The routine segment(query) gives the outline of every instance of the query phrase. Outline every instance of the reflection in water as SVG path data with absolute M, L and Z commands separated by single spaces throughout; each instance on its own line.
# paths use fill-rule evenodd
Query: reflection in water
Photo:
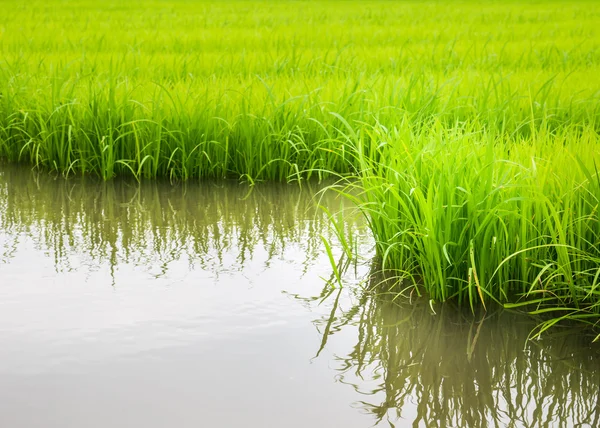
M 44 173 L 35 174 L 26 169 L 0 164 L 0 376 L 0 427 L 96 428 L 189 426 L 262 428 L 270 425 L 297 428 L 325 426 L 364 427 L 368 423 L 349 406 L 353 395 L 332 382 L 327 361 L 311 363 L 311 350 L 319 340 L 310 322 L 316 314 L 301 307 L 281 290 L 315 294 L 332 271 L 319 235 L 331 236 L 330 226 L 323 210 L 315 209 L 311 185 L 261 184 L 252 189 L 233 183 L 189 183 L 177 187 L 167 183 L 113 181 L 105 184 L 90 178 L 54 179 Z M 332 194 L 323 203 L 334 213 L 339 203 Z
M 536 323 L 530 318 L 500 310 L 474 317 L 471 312 L 462 312 L 448 305 L 440 305 L 433 308 L 423 299 L 409 302 L 367 292 L 355 292 L 350 304 L 344 308 L 339 302 L 343 292 L 325 289 L 320 297 L 303 300 L 321 301 L 328 299 L 333 308 L 331 314 L 316 321 L 316 325 L 323 336 L 322 349 L 338 334 L 347 329 L 355 330 L 356 338 L 354 345 L 337 354 L 337 380 L 352 387 L 364 397 L 354 405 L 373 416 L 376 425 L 427 427 L 549 427 L 600 426 L 600 350 L 590 345 L 590 337 L 582 337 L 582 331 L 557 333 L 536 341 L 527 341 L 528 334 Z
M 311 299 L 297 297 L 317 293 L 323 282 L 318 279 L 332 272 L 319 235 L 332 236 L 326 215 L 314 206 L 314 190 L 268 183 L 252 189 L 233 183 L 172 185 L 168 183 L 113 181 L 106 183 L 89 178 L 59 179 L 12 166 L 0 165 L 0 322 L 0 383 L 10 386 L 0 392 L 0 426 L 38 426 L 42 415 L 55 421 L 44 426 L 91 426 L 88 415 L 95 412 L 94 426 L 118 426 L 121 415 L 133 415 L 136 422 L 128 426 L 168 426 L 175 413 L 199 426 L 330 426 L 361 427 L 375 423 L 383 426 L 466 427 L 508 426 L 521 427 L 599 426 L 600 354 L 581 333 L 549 336 L 534 342 L 525 341 L 535 321 L 505 312 L 492 312 L 479 316 L 460 312 L 447 305 L 431 308 L 425 299 L 405 303 L 355 287 L 334 288 L 329 281 L 321 295 Z M 77 286 L 82 272 L 98 276 L 85 287 Z M 229 425 L 221 419 L 235 401 L 237 407 Z M 196 287 L 201 275 L 185 275 L 203 270 L 211 279 Z M 330 193 L 323 203 L 334 210 L 339 202 Z M 315 324 L 322 338 L 320 346 L 309 321 L 320 315 Z M 360 419 L 347 403 L 353 402 L 369 419 Z M 296 301 L 281 293 L 284 289 L 309 307 L 305 312 Z M 336 370 L 337 386 L 331 382 L 330 366 Z M 182 279 L 178 287 L 168 288 L 174 278 Z M 248 287 L 254 278 L 266 287 Z M 377 289 L 375 277 L 365 290 Z M 309 279 L 291 286 L 300 275 Z M 129 281 L 142 286 L 120 287 Z M 359 233 L 349 223 L 347 233 Z M 85 384 L 88 396 L 77 391 Z M 147 413 L 150 408 L 165 420 Z M 119 382 L 105 384 L 111 376 Z M 167 402 L 179 411 L 170 412 Z M 198 413 L 198 403 L 206 404 Z
M 57 271 L 68 271 L 75 268 L 72 255 L 77 255 L 92 270 L 100 263 L 109 264 L 113 272 L 120 264 L 129 263 L 152 268 L 156 278 L 165 275 L 171 263 L 186 260 L 189 270 L 200 269 L 217 274 L 221 272 L 242 271 L 247 260 L 260 250 L 265 254 L 264 266 L 268 268 L 270 260 L 281 255 L 289 244 L 301 244 L 305 269 L 322 252 L 321 233 L 331 238 L 326 215 L 316 207 L 313 199 L 316 189 L 280 184 L 262 184 L 253 188 L 233 182 L 218 182 L 199 185 L 192 183 L 174 186 L 169 183 L 124 181 L 103 182 L 92 178 L 55 179 L 46 174 L 31 172 L 9 165 L 2 165 L 0 172 L 0 228 L 6 235 L 0 237 L 0 262 L 6 263 L 16 249 L 20 235 L 27 235 L 41 248 L 53 254 Z M 322 203 L 331 206 L 335 203 L 330 193 Z

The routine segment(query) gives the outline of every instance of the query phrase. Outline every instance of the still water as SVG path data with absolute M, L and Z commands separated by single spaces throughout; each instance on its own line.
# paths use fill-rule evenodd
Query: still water
M 476 316 L 422 300 L 396 301 L 373 286 L 378 278 L 369 274 L 372 245 L 362 227 L 346 215 L 346 227 L 365 259 L 347 267 L 343 288 L 337 287 L 321 236 L 336 241 L 325 212 L 316 208 L 315 188 L 263 183 L 252 189 L 236 183 L 219 182 L 178 184 L 117 181 L 106 183 L 87 178 L 64 179 L 20 167 L 0 165 L 0 427 L 252 427 L 488 427 L 549 427 L 600 426 L 600 354 L 584 335 L 564 330 L 542 340 L 526 342 L 533 323 L 527 318 L 495 311 Z M 327 194 L 319 201 L 333 213 L 341 207 L 333 194 Z M 336 259 L 342 252 L 334 247 Z

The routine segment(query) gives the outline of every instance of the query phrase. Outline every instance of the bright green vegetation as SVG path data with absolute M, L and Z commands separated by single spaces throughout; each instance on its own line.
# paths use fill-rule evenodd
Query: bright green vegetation
M 163 1 L 97 2 L 39 2 L 4 1 L 0 6 L 0 155 L 12 161 L 22 161 L 71 174 L 93 173 L 108 179 L 116 175 L 185 179 L 193 177 L 242 177 L 251 181 L 259 179 L 284 180 L 341 174 L 354 178 L 363 192 L 353 197 L 369 219 L 384 267 L 404 272 L 433 300 L 455 299 L 473 306 L 480 301 L 537 302 L 537 311 L 549 311 L 593 323 L 598 319 L 600 283 L 600 184 L 595 159 L 600 159 L 600 5 L 593 1 L 479 2 L 226 1 L 222 2 Z
M 508 137 L 496 131 L 482 130 L 471 125 L 446 129 L 438 122 L 417 132 L 408 125 L 390 131 L 376 127 L 355 136 L 360 171 L 357 182 L 350 183 L 347 188 L 359 188 L 359 195 L 342 187 L 341 192 L 357 202 L 367 217 L 376 240 L 383 267 L 398 270 L 422 291 L 435 301 L 454 299 L 471 306 L 493 300 L 501 303 L 516 302 L 516 306 L 528 306 L 538 314 L 547 312 L 559 315 L 541 327 L 541 332 L 563 317 L 595 324 L 600 314 L 600 179 L 597 168 L 600 151 L 597 132 L 588 127 L 580 128 L 567 126 L 551 132 L 546 129 L 533 131 L 530 137 Z
M 246 176 L 252 179 L 285 179 L 298 172 L 329 170 L 348 173 L 352 162 L 336 129 L 342 125 L 333 112 L 355 125 L 362 122 L 393 127 L 406 115 L 415 127 L 426 127 L 434 118 L 446 128 L 465 121 L 527 136 L 535 128 L 543 126 L 552 130 L 575 123 L 598 129 L 600 105 L 597 95 L 600 67 L 598 28 L 600 9 L 594 2 L 546 2 L 524 5 L 520 2 L 465 2 L 227 1 L 221 2 L 171 1 L 46 1 L 7 1 L 0 4 L 0 155 L 71 173 L 93 172 L 107 179 L 117 174 L 175 177 Z

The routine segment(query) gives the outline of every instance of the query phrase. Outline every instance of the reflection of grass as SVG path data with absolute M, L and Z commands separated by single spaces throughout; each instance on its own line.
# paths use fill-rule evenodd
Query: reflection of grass
M 600 394 L 598 390 L 600 349 L 587 347 L 589 339 L 564 329 L 537 341 L 526 341 L 535 321 L 505 312 L 494 311 L 474 317 L 470 311 L 465 313 L 446 304 L 436 308 L 438 315 L 433 315 L 426 301 L 407 302 L 392 295 L 381 295 L 377 297 L 365 292 L 357 296 L 349 309 L 341 310 L 337 293 L 330 296 L 334 310 L 329 316 L 317 321 L 325 346 L 328 337 L 345 328 L 356 328 L 356 343 L 343 355 L 338 354 L 338 380 L 354 388 L 366 397 L 356 405 L 372 414 L 378 423 L 394 426 L 469 427 L 510 426 L 537 427 L 599 426 L 600 421 Z
M 328 219 L 315 206 L 312 195 L 317 190 L 312 188 L 304 190 L 284 184 L 262 184 L 252 188 L 234 183 L 223 182 L 172 186 L 168 183 L 152 182 L 137 183 L 119 180 L 104 182 L 91 179 L 55 179 L 45 174 L 31 173 L 18 167 L 3 165 L 0 174 L 0 229 L 14 237 L 13 248 L 19 238 L 17 232 L 26 232 L 41 246 L 50 250 L 56 257 L 57 268 L 68 267 L 69 255 L 86 254 L 94 265 L 107 262 L 114 266 L 120 263 L 131 263 L 146 266 L 155 266 L 164 271 L 172 261 L 189 259 L 191 266 L 218 272 L 225 269 L 242 269 L 246 260 L 259 250 L 265 253 L 267 260 L 279 257 L 287 246 L 300 244 L 304 250 L 307 267 L 322 251 L 319 234 L 330 236 Z M 320 202 L 333 208 L 335 201 L 328 197 Z M 224 258 L 227 252 L 236 254 L 235 260 Z M 11 246 L 7 243 L 4 257 L 8 257 Z

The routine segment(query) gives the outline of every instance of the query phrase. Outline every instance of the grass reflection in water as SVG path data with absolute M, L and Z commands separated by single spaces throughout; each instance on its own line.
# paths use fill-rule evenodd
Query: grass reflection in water
M 318 355 L 339 334 L 346 330 L 354 331 L 355 343 L 342 352 L 334 345 L 338 381 L 351 387 L 365 396 L 354 405 L 373 416 L 377 425 L 399 427 L 409 426 L 420 427 L 595 427 L 600 423 L 600 394 L 598 388 L 600 381 L 600 349 L 590 344 L 590 339 L 578 329 L 575 335 L 566 327 L 533 341 L 526 340 L 537 320 L 522 315 L 500 310 L 474 315 L 469 311 L 462 311 L 448 304 L 440 304 L 432 308 L 426 300 L 403 301 L 394 295 L 326 288 L 320 296 L 307 299 L 296 296 L 306 302 L 325 304 L 332 306 L 331 315 L 314 321 L 323 339 Z M 370 289 L 381 280 L 377 277 L 373 278 Z
M 0 251 L 0 260 L 8 260 L 24 234 L 33 239 L 37 247 L 54 255 L 56 271 L 72 270 L 73 256 L 83 257 L 90 270 L 107 262 L 113 269 L 123 262 L 152 268 L 159 276 L 165 273 L 171 263 L 182 260 L 189 262 L 189 270 L 202 269 L 216 273 L 233 270 L 241 271 L 249 260 L 259 251 L 267 267 L 272 258 L 281 257 L 287 247 L 295 245 L 300 246 L 306 269 L 322 252 L 321 235 L 334 238 L 326 215 L 317 208 L 313 196 L 318 189 L 305 184 L 303 189 L 293 185 L 267 183 L 251 187 L 234 182 L 185 183 L 179 186 L 157 181 L 138 183 L 132 180 L 117 180 L 105 182 L 92 178 L 72 178 L 67 180 L 9 165 L 2 165 L 0 172 L 0 229 L 5 232 Z M 320 202 L 331 206 L 338 203 L 332 194 L 327 194 Z

